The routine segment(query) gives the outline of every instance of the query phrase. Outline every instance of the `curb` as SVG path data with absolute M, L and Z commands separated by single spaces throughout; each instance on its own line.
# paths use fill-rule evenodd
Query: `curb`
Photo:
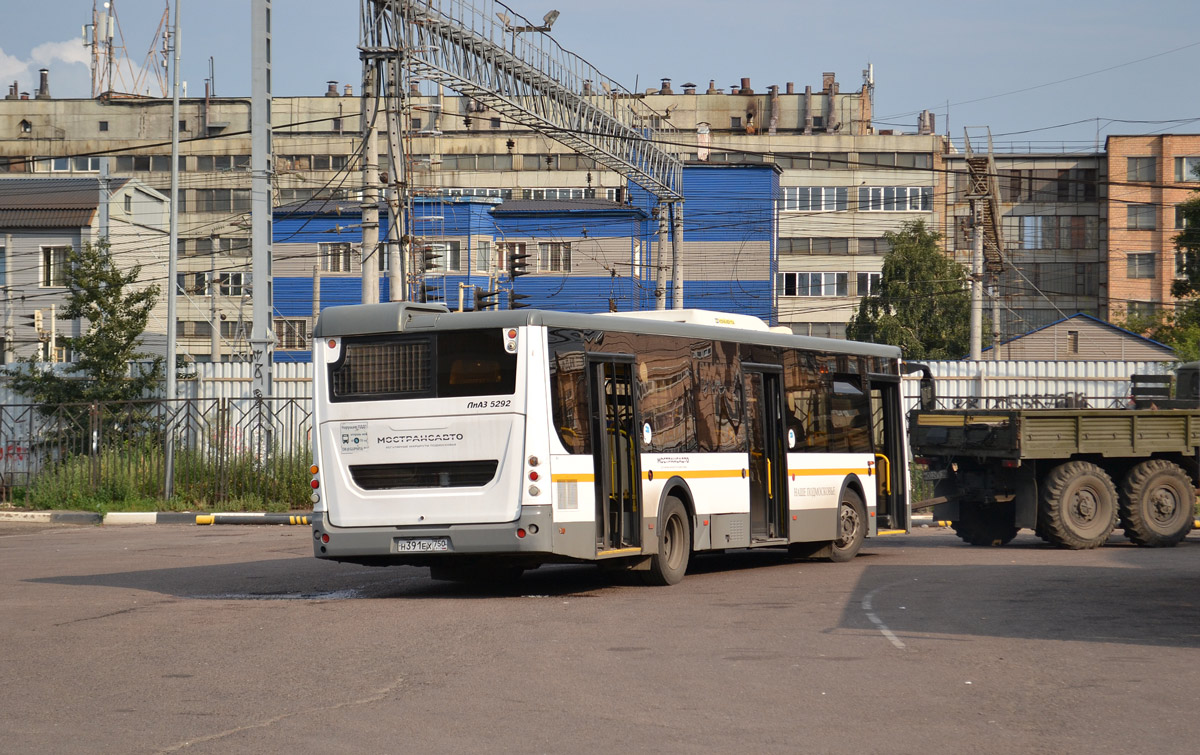
M 210 525 L 214 524 L 309 525 L 312 520 L 311 514 L 228 513 L 200 514 L 194 512 L 110 512 L 105 514 L 76 511 L 0 511 L 0 522 L 81 524 L 119 526 L 134 525 L 181 524 Z
M 49 523 L 94 524 L 103 524 L 103 518 L 101 514 L 92 512 L 70 511 L 0 511 L 0 522 Z

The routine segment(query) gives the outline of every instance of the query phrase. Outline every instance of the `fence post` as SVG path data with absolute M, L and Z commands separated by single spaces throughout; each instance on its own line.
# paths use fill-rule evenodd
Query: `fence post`
M 89 425 L 91 489 L 94 494 L 100 486 L 101 468 L 101 456 L 100 452 L 101 440 L 101 433 L 100 408 L 98 402 L 91 402 L 89 406 Z

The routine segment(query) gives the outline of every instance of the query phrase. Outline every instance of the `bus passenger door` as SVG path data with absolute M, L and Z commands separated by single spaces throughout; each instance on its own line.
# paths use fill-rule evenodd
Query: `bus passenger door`
M 871 379 L 871 401 L 872 431 L 876 460 L 877 515 L 880 528 L 909 530 L 910 518 L 906 471 L 907 459 L 900 390 L 902 386 L 898 380 L 882 381 L 876 377 Z
M 759 541 L 787 537 L 786 451 L 784 444 L 784 422 L 781 372 L 776 368 L 756 365 L 752 366 L 743 363 L 744 372 L 749 451 L 749 484 L 751 541 Z
M 594 360 L 590 365 L 591 375 L 590 409 L 592 418 L 596 490 L 597 550 L 601 551 L 641 547 L 641 518 L 639 446 L 635 413 L 634 359 L 608 357 Z

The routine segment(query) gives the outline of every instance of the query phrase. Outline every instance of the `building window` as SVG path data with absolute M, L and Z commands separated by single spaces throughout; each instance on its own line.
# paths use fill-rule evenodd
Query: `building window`
M 100 133 L 101 132 L 109 132 L 109 122 L 104 120 L 103 120 L 98 123 Z
M 251 193 L 249 189 L 201 189 L 195 191 L 195 205 L 192 209 L 198 212 L 249 212 L 251 204 Z
M 1129 253 L 1127 256 L 1127 278 L 1133 279 L 1140 278 L 1155 278 L 1155 262 L 1153 253 Z
M 427 269 L 442 272 L 459 271 L 461 267 L 461 242 L 456 240 L 452 241 L 443 240 L 429 243 L 426 248 L 433 256 Z
M 1069 354 L 1077 355 L 1079 352 L 1079 332 L 1075 330 L 1067 330 L 1067 350 Z
M 1187 157 L 1177 157 L 1174 159 L 1175 169 L 1175 182 L 1193 182 L 1200 181 L 1200 156 L 1189 156 Z
M 491 242 L 486 240 L 480 240 L 475 242 L 474 247 L 474 252 L 472 264 L 472 272 L 477 273 L 488 273 L 492 271 L 491 264 L 493 260 L 493 251 Z
M 741 117 L 737 116 L 731 116 L 731 129 L 740 129 L 742 126 L 742 121 Z
M 196 171 L 201 172 L 232 171 L 236 170 L 241 171 L 250 170 L 250 155 L 201 155 L 196 157 Z
M 1127 230 L 1155 230 L 1156 226 L 1155 209 L 1154 205 L 1150 204 L 1129 204 L 1127 207 Z
M 858 188 L 858 211 L 885 211 L 908 212 L 932 210 L 932 187 L 915 187 L 893 186 L 881 187 L 864 186 Z
M 1177 204 L 1174 209 L 1175 211 L 1175 228 L 1181 230 L 1190 227 L 1183 207 Z
M 783 210 L 819 212 L 840 211 L 848 211 L 848 187 L 784 187 L 784 199 Z
M 187 296 L 200 296 L 204 297 L 211 296 L 211 272 L 189 272 L 177 274 L 177 293 Z
M 1181 250 L 1176 250 L 1174 256 L 1175 263 L 1174 270 L 1174 277 L 1178 279 L 1187 278 L 1186 271 L 1187 253 Z
M 308 323 L 306 319 L 274 319 L 274 331 L 277 338 L 276 349 L 281 350 L 303 350 L 309 348 L 307 333 Z
M 545 272 L 571 272 L 572 267 L 571 260 L 571 242 L 550 242 L 548 243 L 539 243 L 538 247 L 539 253 L 539 270 Z
M 100 168 L 100 157 L 75 157 L 72 162 L 72 167 L 75 172 L 97 172 Z
M 1154 302 L 1136 301 L 1129 301 L 1126 306 L 1127 314 L 1132 317 L 1147 318 L 1154 316 L 1159 309 Z
M 526 254 L 526 242 L 497 242 L 495 246 L 497 254 L 496 256 L 498 269 L 507 273 L 509 261 L 511 255 L 517 255 Z
M 187 337 L 192 338 L 211 337 L 212 333 L 212 326 L 210 322 L 204 321 L 190 321 L 178 320 L 176 323 L 176 335 L 179 337 Z
M 218 274 L 217 278 L 220 296 L 238 296 L 249 295 L 251 291 L 251 275 L 248 273 L 236 272 Z
M 781 296 L 796 297 L 843 297 L 848 296 L 848 272 L 788 272 L 777 274 L 777 294 Z
M 813 238 L 797 237 L 790 238 L 785 237 L 778 240 L 778 250 L 780 254 L 805 254 L 828 255 L 843 255 L 848 254 L 849 238 L 833 238 L 817 237 Z
M 19 129 L 21 133 L 31 133 L 32 128 L 31 123 L 27 120 L 22 120 L 19 124 Z
M 490 125 L 492 129 L 501 129 L 501 117 L 492 117 L 490 120 Z
M 69 246 L 50 246 L 42 248 L 42 265 L 41 286 L 46 287 L 65 287 L 67 259 Z
M 877 255 L 882 256 L 891 252 L 891 244 L 884 238 L 858 238 L 858 253 L 864 255 Z
M 132 195 L 126 194 L 124 197 L 124 212 L 127 214 L 132 214 L 133 210 L 133 206 Z
M 345 242 L 337 243 L 322 243 L 318 244 L 321 261 L 321 268 L 322 272 L 341 273 L 354 272 L 353 263 L 353 249 L 352 244 Z
M 1150 182 L 1155 180 L 1155 157 L 1129 157 L 1127 160 L 1127 180 L 1141 182 Z
M 881 273 L 869 272 L 861 272 L 856 274 L 856 295 L 860 297 L 870 295 L 874 295 L 878 293 L 881 280 Z

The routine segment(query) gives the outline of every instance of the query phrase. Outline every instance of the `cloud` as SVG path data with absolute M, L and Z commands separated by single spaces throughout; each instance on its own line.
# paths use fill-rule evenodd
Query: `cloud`
M 70 64 L 78 64 L 86 66 L 90 64 L 89 55 L 86 49 L 79 39 L 58 42 L 46 42 L 34 47 L 31 53 L 31 63 L 44 67 L 55 62 L 62 62 Z
M 88 51 L 76 38 L 65 41 L 40 43 L 31 50 L 29 58 L 25 59 L 7 54 L 0 48 L 0 94 L 6 93 L 12 82 L 17 81 L 19 91 L 33 93 L 39 85 L 38 69 L 47 68 L 51 69 L 52 83 L 51 90 L 57 96 L 86 97 L 90 95 L 90 63 Z

